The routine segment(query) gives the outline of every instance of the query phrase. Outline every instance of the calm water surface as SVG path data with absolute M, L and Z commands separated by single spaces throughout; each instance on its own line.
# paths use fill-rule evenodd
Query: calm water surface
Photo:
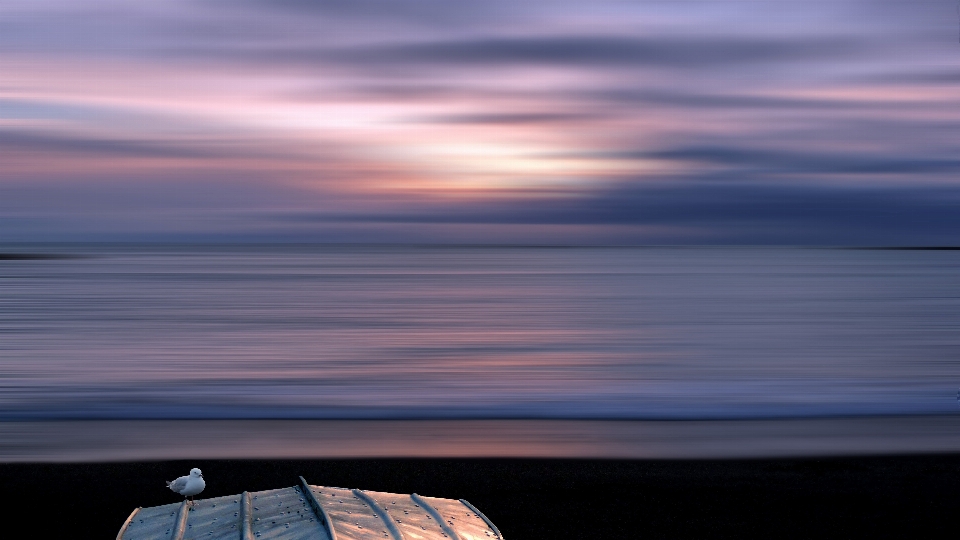
M 235 418 L 394 419 L 398 418 L 737 419 L 955 413 L 960 382 L 960 252 L 765 248 L 563 248 L 182 247 L 152 248 L 16 246 L 2 252 L 69 252 L 86 258 L 0 261 L 0 420 L 54 419 Z

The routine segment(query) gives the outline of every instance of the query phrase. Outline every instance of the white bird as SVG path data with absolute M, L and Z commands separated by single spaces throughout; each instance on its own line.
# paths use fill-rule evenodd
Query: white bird
M 201 471 L 197 468 L 192 468 L 188 476 L 182 476 L 171 482 L 166 482 L 167 487 L 173 491 L 190 499 L 191 507 L 193 503 L 193 496 L 202 492 L 205 487 L 205 482 Z

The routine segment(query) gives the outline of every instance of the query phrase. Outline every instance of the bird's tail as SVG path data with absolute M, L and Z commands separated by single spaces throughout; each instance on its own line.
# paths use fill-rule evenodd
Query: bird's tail
M 171 481 L 167 481 L 165 482 L 167 487 L 169 488 L 171 486 L 172 482 Z

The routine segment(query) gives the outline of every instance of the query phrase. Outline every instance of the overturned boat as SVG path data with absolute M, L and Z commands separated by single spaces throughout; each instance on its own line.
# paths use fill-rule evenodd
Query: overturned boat
M 292 540 L 308 539 L 327 540 L 502 540 L 502 536 L 494 524 L 468 501 L 409 495 L 310 485 L 300 476 L 300 484 L 293 487 L 198 500 L 192 505 L 187 502 L 135 509 L 123 524 L 116 540 L 185 540 L 189 539 Z

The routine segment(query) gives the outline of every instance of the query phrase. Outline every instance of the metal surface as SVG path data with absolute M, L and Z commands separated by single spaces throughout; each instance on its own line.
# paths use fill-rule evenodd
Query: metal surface
M 460 499 L 461 504 L 462 503 L 471 510 L 485 522 L 495 534 L 497 538 L 503 539 L 502 535 L 495 525 L 478 509 L 470 503 L 464 499 Z
M 185 533 L 189 510 L 187 500 L 181 503 L 177 514 L 176 523 L 172 537 L 173 540 L 182 540 Z
M 361 490 L 353 489 L 352 492 L 357 498 L 363 502 L 375 513 L 380 517 L 392 537 L 396 540 L 407 540 L 402 532 L 398 529 L 394 523 L 395 518 L 391 517 L 387 509 L 382 507 L 373 499 Z
M 338 540 L 335 529 L 333 527 L 330 518 L 322 506 L 317 499 L 310 486 L 302 476 L 300 476 L 301 485 L 300 489 L 324 527 L 326 527 L 329 536 L 331 540 Z
M 127 525 L 127 527 L 123 533 L 122 540 L 139 539 L 169 539 L 176 522 L 179 502 L 162 506 L 143 508 L 138 513 Z
M 308 499 L 300 489 L 292 487 L 283 489 L 265 491 L 252 493 L 253 516 L 252 529 L 257 539 L 264 540 L 268 539 L 287 540 L 308 538 L 330 540 L 330 535 L 311 507 Z
M 241 532 L 240 540 L 253 540 L 254 536 L 252 530 L 252 502 L 249 492 L 244 491 L 241 495 L 241 499 L 239 513 L 239 520 Z
M 380 492 L 308 485 L 301 476 L 301 486 L 199 500 L 192 506 L 180 503 L 135 510 L 124 523 L 117 536 L 119 540 L 349 540 L 501 540 L 503 535 L 476 508 L 464 501 Z
M 337 540 L 368 540 L 374 538 L 388 540 L 391 536 L 382 518 L 372 509 L 349 489 L 317 486 L 308 486 L 329 517 L 331 526 L 336 532 Z
M 418 496 L 418 498 L 428 503 L 443 518 L 443 522 L 453 529 L 462 540 L 495 540 L 498 536 L 496 531 L 472 508 L 457 500 Z
M 415 493 L 412 493 L 410 498 L 434 518 L 437 522 L 443 531 L 453 540 L 460 540 L 459 536 L 452 528 L 453 524 L 452 520 L 447 520 L 434 508 L 424 499 Z
M 141 509 L 141 507 L 137 507 L 137 508 L 133 510 L 124 523 L 119 531 L 117 536 L 117 540 L 121 540 L 125 532 L 136 515 Z

